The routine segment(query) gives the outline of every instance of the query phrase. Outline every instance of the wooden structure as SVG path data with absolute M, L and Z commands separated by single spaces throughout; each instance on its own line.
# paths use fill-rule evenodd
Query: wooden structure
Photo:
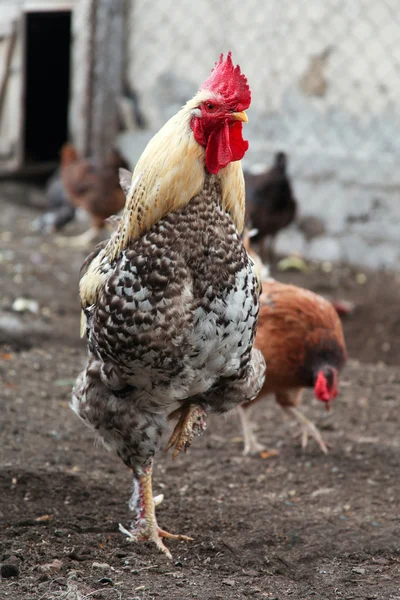
M 117 132 L 117 100 L 121 91 L 123 60 L 123 22 L 124 0 L 57 0 L 45 1 L 8 0 L 0 3 L 0 174 L 48 169 L 57 164 L 61 145 L 70 138 L 82 154 L 94 158 L 99 165 L 103 162 L 105 154 L 113 143 Z

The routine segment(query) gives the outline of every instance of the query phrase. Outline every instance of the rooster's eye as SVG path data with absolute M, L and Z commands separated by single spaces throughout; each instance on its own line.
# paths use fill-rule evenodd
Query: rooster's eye
M 213 103 L 207 102 L 206 101 L 205 105 L 207 109 L 209 112 L 213 112 L 215 111 L 217 107 Z

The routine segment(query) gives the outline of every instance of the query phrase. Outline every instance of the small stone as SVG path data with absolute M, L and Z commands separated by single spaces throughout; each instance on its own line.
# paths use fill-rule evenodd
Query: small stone
M 92 564 L 92 568 L 101 569 L 105 570 L 106 569 L 110 569 L 110 565 L 107 563 L 93 562 Z
M 54 531 L 54 535 L 57 537 L 62 538 L 68 537 L 69 533 L 67 530 L 63 529 L 57 529 Z
M 39 305 L 37 301 L 28 299 L 21 297 L 15 299 L 12 305 L 12 310 L 16 312 L 29 312 L 37 314 L 39 310 Z
M 249 577 L 256 577 L 260 576 L 260 572 L 256 570 L 252 569 L 248 569 L 248 570 L 243 571 L 243 574 Z
M 91 552 L 90 548 L 86 547 L 81 547 L 78 553 L 74 548 L 70 553 L 66 555 L 73 560 L 81 562 L 88 560 L 91 558 Z
M 236 582 L 234 580 L 230 579 L 223 579 L 222 582 L 224 585 L 231 586 L 235 586 L 236 584 Z
M 0 569 L 0 573 L 1 577 L 5 579 L 19 576 L 19 560 L 15 557 L 11 557 L 2 563 Z
M 366 572 L 367 571 L 363 568 L 358 568 L 356 567 L 352 569 L 352 572 L 357 574 L 364 575 Z
M 50 563 L 44 564 L 39 566 L 39 570 L 43 572 L 44 573 L 52 573 L 59 572 L 61 569 L 63 564 L 61 560 L 57 559 L 55 559 Z

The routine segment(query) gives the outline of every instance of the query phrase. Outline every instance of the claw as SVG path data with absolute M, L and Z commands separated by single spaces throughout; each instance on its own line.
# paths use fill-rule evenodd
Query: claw
M 172 534 L 162 529 L 158 526 L 154 508 L 159 505 L 163 500 L 164 496 L 161 494 L 153 498 L 152 493 L 152 465 L 150 465 L 142 475 L 134 475 L 134 489 L 131 500 L 130 506 L 136 513 L 136 520 L 131 529 L 127 529 L 121 524 L 119 524 L 119 531 L 127 536 L 128 540 L 132 542 L 137 542 L 148 541 L 156 545 L 157 549 L 171 559 L 173 558 L 169 550 L 164 544 L 162 538 L 184 541 L 192 541 L 193 538 L 184 535 Z
M 318 429 L 313 422 L 308 419 L 303 413 L 294 407 L 286 407 L 286 411 L 291 413 L 300 424 L 301 430 L 300 429 L 301 442 L 301 446 L 303 450 L 307 447 L 309 437 L 315 440 L 321 449 L 324 454 L 328 454 L 328 449 L 326 444 L 322 437 L 322 436 Z
M 122 524 L 119 524 L 119 531 L 128 537 L 129 541 L 134 542 L 148 541 L 154 543 L 160 552 L 161 552 L 167 556 L 167 558 L 172 559 L 172 556 L 168 548 L 163 544 L 162 538 L 188 542 L 193 541 L 194 538 L 179 534 L 173 534 L 158 527 L 154 528 L 139 528 L 131 530 L 126 529 Z
M 258 442 L 251 423 L 248 418 L 247 409 L 242 406 L 238 406 L 237 411 L 241 421 L 243 431 L 244 441 L 244 446 L 243 455 L 256 455 L 265 450 L 265 446 Z
M 164 499 L 164 495 L 163 494 L 159 494 L 153 498 L 154 506 L 157 507 L 162 503 Z
M 164 530 L 160 528 L 158 528 L 158 535 L 163 538 L 170 539 L 179 540 L 188 542 L 189 541 L 193 541 L 194 539 L 192 537 L 180 534 L 173 534 Z

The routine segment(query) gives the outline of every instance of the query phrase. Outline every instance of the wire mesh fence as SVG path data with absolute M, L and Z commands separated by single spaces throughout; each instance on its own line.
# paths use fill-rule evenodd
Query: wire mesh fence
M 248 77 L 253 92 L 252 115 L 257 124 L 255 128 L 269 143 L 292 145 L 340 154 L 352 153 L 364 159 L 377 150 L 390 155 L 400 149 L 400 136 L 393 136 L 393 126 L 400 127 L 398 102 L 400 87 L 400 17 L 397 0 L 356 0 L 352 3 L 341 0 L 300 0 L 294 3 L 289 0 L 250 0 L 246 2 L 230 0 L 219 5 L 208 0 L 193 4 L 190 0 L 137 0 L 132 3 L 129 18 L 129 74 L 142 96 L 151 121 L 158 126 L 170 112 L 182 103 L 204 77 L 220 52 L 230 49 Z
M 190 0 L 136 0 L 130 3 L 126 21 L 126 78 L 137 92 L 148 123 L 152 129 L 157 129 L 196 91 L 220 53 L 232 50 L 234 61 L 240 64 L 250 83 L 253 98 L 246 130 L 251 145 L 243 165 L 248 168 L 267 165 L 277 150 L 287 151 L 302 212 L 317 214 L 322 212 L 332 235 L 340 234 L 342 239 L 332 258 L 350 259 L 351 244 L 346 251 L 346 235 L 356 231 L 362 220 L 364 241 L 382 243 L 382 226 L 388 224 L 389 240 L 396 239 L 400 216 L 396 200 L 400 185 L 397 161 L 400 151 L 400 14 L 397 0 L 297 0 L 226 0 L 223 4 L 205 0 L 195 3 Z M 383 264 L 398 262 L 398 253 L 389 252 L 385 248 Z M 367 248 L 361 246 L 355 259 L 362 259 Z

